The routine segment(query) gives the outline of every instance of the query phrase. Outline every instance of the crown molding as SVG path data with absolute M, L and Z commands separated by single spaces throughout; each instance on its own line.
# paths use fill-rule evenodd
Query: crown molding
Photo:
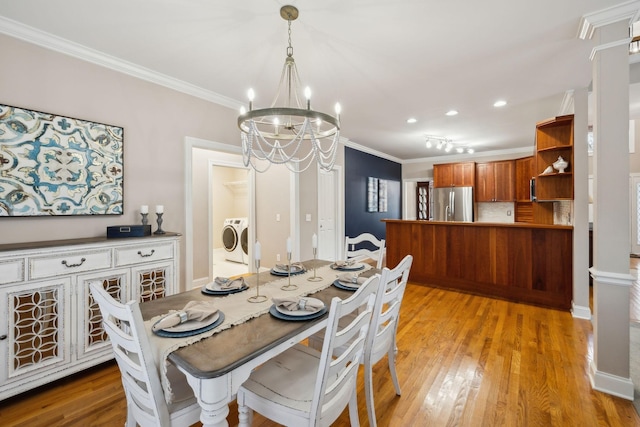
M 559 115 L 564 115 L 573 114 L 574 110 L 574 90 L 567 90 L 564 94 L 563 100 L 561 102 L 560 111 Z
M 344 143 L 345 146 L 351 148 L 356 149 L 356 150 L 380 157 L 401 164 L 407 161 L 405 161 L 396 157 L 361 145 L 347 140 Z
M 583 39 L 591 39 L 596 29 L 600 27 L 624 20 L 629 20 L 630 24 L 638 19 L 640 11 L 640 0 L 633 0 L 623 3 L 585 15 L 581 18 L 578 29 L 578 38 Z
M 4 17 L 0 16 L 0 32 L 12 37 L 79 59 L 134 77 L 156 84 L 233 109 L 238 110 L 243 105 L 241 102 L 183 81 L 154 71 L 149 69 L 73 42 Z
M 446 162 L 451 161 L 473 161 L 477 158 L 490 157 L 505 155 L 515 155 L 513 154 L 529 156 L 533 154 L 533 147 L 521 147 L 509 149 L 480 152 L 475 152 L 472 154 L 456 154 L 440 156 L 428 157 L 423 158 L 406 160 L 402 161 L 403 164 L 424 163 Z

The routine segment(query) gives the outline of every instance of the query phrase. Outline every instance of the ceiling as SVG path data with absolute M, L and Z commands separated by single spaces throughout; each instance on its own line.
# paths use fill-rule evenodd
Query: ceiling
M 279 16 L 280 6 L 293 3 L 300 11 L 300 17 L 292 23 L 292 45 L 300 77 L 313 91 L 312 105 L 315 110 L 332 112 L 335 101 L 342 103 L 341 136 L 356 144 L 403 161 L 447 154 L 425 146 L 425 134 L 450 138 L 456 146 L 473 147 L 477 153 L 532 148 L 535 123 L 561 113 L 566 91 L 589 86 L 592 77 L 589 56 L 595 43 L 576 37 L 582 16 L 620 4 L 620 0 L 540 0 L 533 2 L 506 0 L 467 1 L 387 0 L 119 0 L 101 1 L 75 0 L 0 0 L 0 27 L 0 31 L 13 36 L 23 24 L 118 59 L 186 83 L 220 97 L 222 104 L 235 109 L 246 103 L 247 88 L 256 90 L 255 108 L 269 107 L 275 95 L 287 47 L 287 22 Z M 500 109 L 492 106 L 498 98 L 509 103 Z M 452 118 L 444 114 L 452 108 L 460 113 Z M 418 120 L 412 125 L 405 121 L 411 116 Z

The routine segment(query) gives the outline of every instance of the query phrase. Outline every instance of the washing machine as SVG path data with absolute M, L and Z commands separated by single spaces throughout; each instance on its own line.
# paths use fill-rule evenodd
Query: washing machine
M 248 260 L 248 223 L 247 218 L 229 218 L 225 219 L 222 231 L 222 240 L 225 251 L 225 260 L 247 264 Z

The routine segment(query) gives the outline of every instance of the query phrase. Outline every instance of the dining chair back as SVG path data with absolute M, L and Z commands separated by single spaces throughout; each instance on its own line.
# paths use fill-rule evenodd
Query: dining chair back
M 251 425 L 253 410 L 278 423 L 289 426 L 330 426 L 340 415 L 348 404 L 351 426 L 359 426 L 356 387 L 358 369 L 367 337 L 377 288 L 380 278 L 376 275 L 369 279 L 351 296 L 344 300 L 335 297 L 331 302 L 324 338 L 323 346 L 320 352 L 308 346 L 297 344 L 269 361 L 251 373 L 250 377 L 239 389 L 237 395 L 240 427 L 246 427 Z M 339 321 L 352 313 L 357 313 L 346 326 L 341 326 Z M 340 355 L 334 358 L 334 348 L 343 346 L 347 348 Z
M 134 301 L 123 304 L 116 300 L 105 290 L 100 281 L 90 283 L 91 295 L 98 305 L 102 316 L 102 325 L 110 340 L 120 372 L 127 402 L 127 415 L 126 426 L 133 427 L 139 425 L 143 427 L 172 426 L 190 426 L 199 420 L 201 410 L 183 374 L 171 365 L 167 374 L 174 393 L 174 403 L 167 404 L 145 330 L 138 303 Z
M 397 348 L 396 337 L 401 305 L 413 260 L 412 255 L 406 255 L 397 266 L 391 269 L 385 267 L 382 271 L 378 290 L 377 290 L 371 326 L 369 330 L 362 362 L 364 367 L 365 392 L 369 422 L 372 427 L 376 427 L 376 421 L 373 390 L 373 366 L 387 354 L 389 368 L 396 393 L 399 397 L 401 391 L 396 370 L 396 362 Z
M 363 260 L 370 259 L 376 261 L 376 268 L 380 269 L 382 268 L 385 251 L 385 239 L 379 239 L 370 233 L 363 233 L 355 237 L 346 236 L 345 243 L 345 259 L 354 258 L 358 260 Z M 358 245 L 362 245 L 364 243 L 366 247 L 358 247 Z

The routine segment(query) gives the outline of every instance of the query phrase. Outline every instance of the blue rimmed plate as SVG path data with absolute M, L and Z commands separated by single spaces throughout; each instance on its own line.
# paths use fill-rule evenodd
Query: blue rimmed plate
M 340 280 L 334 280 L 333 285 L 337 288 L 349 291 L 356 291 L 359 287 L 359 285 L 351 285 L 338 281 Z
M 362 263 L 354 263 L 353 265 L 345 266 L 338 266 L 334 263 L 330 264 L 330 268 L 335 270 L 342 271 L 357 271 L 361 270 L 365 268 L 365 265 Z
M 203 333 L 213 329 L 223 323 L 225 317 L 223 312 L 218 311 L 217 316 L 202 322 L 187 322 L 170 328 L 154 331 L 155 334 L 162 337 L 173 338 L 189 337 Z
M 293 316 L 284 314 L 277 310 L 277 309 L 274 303 L 269 310 L 270 315 L 281 320 L 294 321 L 305 321 L 314 319 L 323 316 L 327 311 L 327 306 L 323 307 L 322 309 L 314 313 L 307 315 L 301 315 Z
M 270 271 L 272 275 L 281 276 L 285 276 L 285 277 L 289 275 L 289 271 L 282 269 L 278 269 L 277 267 L 273 267 Z M 303 267 L 298 266 L 296 265 L 292 265 L 291 274 L 291 276 L 305 273 L 307 270 Z
M 216 296 L 227 295 L 245 291 L 250 288 L 245 284 L 241 288 L 229 289 L 216 289 L 216 287 L 202 286 L 201 291 L 203 294 Z

